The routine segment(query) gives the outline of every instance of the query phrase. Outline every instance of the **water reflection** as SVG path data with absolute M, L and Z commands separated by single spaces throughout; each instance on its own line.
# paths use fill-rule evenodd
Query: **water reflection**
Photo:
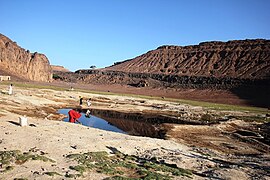
M 87 110 L 83 110 L 82 116 L 80 119 L 83 125 L 100 129 L 127 134 L 141 136 L 153 137 L 158 138 L 164 138 L 165 132 L 161 125 L 157 123 L 150 123 L 154 121 L 150 118 L 141 114 L 134 114 L 118 112 L 114 111 L 102 110 L 91 110 L 91 114 L 90 118 L 86 118 L 85 114 Z M 68 116 L 68 111 L 71 109 L 61 109 L 57 112 Z M 64 121 L 68 122 L 68 118 L 65 118 Z
M 118 128 L 117 127 L 110 124 L 105 120 L 101 118 L 97 117 L 93 115 L 89 116 L 91 117 L 86 117 L 84 112 L 82 115 L 80 119 L 78 120 L 84 125 L 90 127 L 101 129 L 109 131 L 117 132 L 127 134 L 124 131 Z M 71 109 L 61 109 L 57 112 L 63 114 L 64 114 L 68 116 L 68 111 Z M 64 121 L 67 122 L 69 121 L 69 118 L 65 118 Z

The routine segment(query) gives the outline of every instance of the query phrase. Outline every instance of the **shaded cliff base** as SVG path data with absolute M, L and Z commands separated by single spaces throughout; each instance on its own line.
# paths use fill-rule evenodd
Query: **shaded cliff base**
M 270 79 L 255 79 L 225 78 L 186 76 L 137 73 L 128 73 L 112 71 L 84 70 L 81 70 L 74 73 L 70 72 L 66 73 L 62 72 L 54 72 L 54 76 L 56 85 L 69 86 L 97 91 L 101 91 L 128 94 L 155 96 L 166 98 L 171 98 L 191 100 L 210 102 L 215 103 L 239 105 L 262 107 L 266 108 L 270 107 L 270 83 Z

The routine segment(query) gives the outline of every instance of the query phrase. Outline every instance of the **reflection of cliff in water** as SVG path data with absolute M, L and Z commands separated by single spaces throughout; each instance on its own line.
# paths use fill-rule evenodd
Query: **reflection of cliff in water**
M 114 126 L 131 135 L 135 135 L 152 137 L 159 138 L 164 138 L 169 126 L 164 127 L 164 123 L 186 124 L 193 125 L 201 125 L 215 123 L 217 122 L 213 121 L 209 122 L 205 121 L 195 120 L 188 118 L 171 116 L 159 114 L 155 113 L 156 114 L 144 113 L 138 113 L 120 112 L 112 110 L 91 109 L 91 115 L 98 117 L 108 122 L 109 124 Z M 83 112 L 86 113 L 87 109 L 84 109 Z
M 132 120 L 123 119 L 107 118 L 106 119 L 107 121 L 120 129 L 121 129 L 131 135 L 145 136 L 159 138 L 164 138 L 165 132 L 163 129 L 161 124 L 153 124 L 144 122 L 140 122 Z
M 164 128 L 163 127 L 161 120 L 158 120 L 158 117 L 152 117 L 148 115 L 144 115 L 139 113 L 135 113 L 133 114 L 114 111 L 104 110 L 98 110 L 94 109 L 96 110 L 91 110 L 91 114 L 106 120 L 109 123 L 126 132 L 131 135 L 135 135 L 151 137 L 160 138 L 164 138 L 166 132 Z

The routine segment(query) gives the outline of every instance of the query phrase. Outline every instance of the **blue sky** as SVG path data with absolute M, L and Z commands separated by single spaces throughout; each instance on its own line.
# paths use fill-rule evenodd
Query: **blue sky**
M 116 62 L 132 58 L 157 48 L 162 45 L 193 45 L 207 41 L 222 41 L 259 38 L 270 39 L 270 0 L 97 0 L 95 1 L 89 0 L 0 0 L 1 13 L 0 20 L 0 33 L 4 34 L 14 41 L 20 46 L 33 52 L 39 52 L 45 54 L 53 65 L 61 65 L 73 71 L 79 69 L 84 69 L 94 65 L 99 68 L 109 66 Z

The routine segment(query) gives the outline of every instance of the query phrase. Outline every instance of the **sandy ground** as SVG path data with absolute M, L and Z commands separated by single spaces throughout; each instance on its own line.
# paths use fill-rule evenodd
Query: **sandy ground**
M 198 117 L 208 110 L 201 107 L 197 107 L 173 102 L 130 97 L 124 96 L 91 94 L 74 91 L 58 91 L 47 89 L 35 89 L 14 87 L 14 95 L 7 95 L 7 85 L 0 85 L 1 92 L 0 97 L 0 151 L 19 150 L 22 152 L 31 152 L 46 156 L 56 162 L 31 161 L 21 164 L 14 164 L 14 169 L 5 172 L 0 168 L 0 179 L 13 179 L 17 178 L 38 179 L 67 179 L 64 174 L 73 173 L 75 172 L 68 167 L 75 163 L 67 160 L 66 155 L 73 153 L 80 153 L 102 151 L 106 151 L 112 154 L 111 147 L 115 148 L 123 153 L 149 159 L 153 157 L 157 157 L 169 163 L 175 164 L 179 167 L 193 171 L 192 179 L 269 179 L 269 168 L 270 164 L 269 151 L 266 146 L 251 146 L 249 143 L 234 139 L 230 135 L 226 135 L 238 128 L 250 127 L 250 123 L 246 123 L 240 120 L 231 120 L 217 125 L 209 126 L 176 125 L 168 124 L 166 125 L 171 128 L 167 135 L 167 140 L 144 137 L 133 136 L 101 130 L 76 124 L 73 124 L 61 121 L 64 116 L 56 113 L 57 109 L 67 107 L 77 107 L 79 96 L 93 99 L 92 108 L 101 109 L 110 109 L 128 112 L 158 112 L 162 114 L 175 114 L 181 111 L 186 116 Z M 105 179 L 107 175 L 94 172 L 87 172 L 84 176 L 77 179 Z M 28 126 L 22 127 L 18 124 L 20 119 L 24 114 L 28 120 Z M 57 172 L 62 176 L 48 176 L 45 172 Z M 174 179 L 188 179 L 190 178 L 175 175 Z M 231 115 L 234 114 L 242 114 L 239 112 L 225 112 Z M 237 152 L 241 154 L 236 156 Z

